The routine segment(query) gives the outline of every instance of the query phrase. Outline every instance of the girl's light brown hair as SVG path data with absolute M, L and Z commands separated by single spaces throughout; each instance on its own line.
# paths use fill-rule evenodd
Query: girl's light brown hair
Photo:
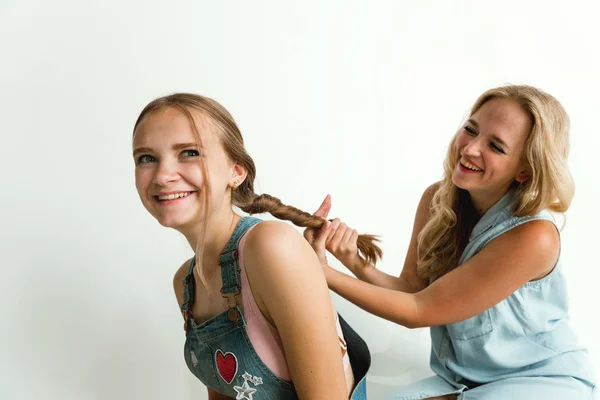
M 227 110 L 217 102 L 209 98 L 195 94 L 183 93 L 177 93 L 152 100 L 141 112 L 134 126 L 134 132 L 144 117 L 158 110 L 169 108 L 177 109 L 187 117 L 200 148 L 201 140 L 197 123 L 199 120 L 203 128 L 209 128 L 219 135 L 225 152 L 231 161 L 240 165 L 247 171 L 247 177 L 236 189 L 231 191 L 231 203 L 249 214 L 257 214 L 268 212 L 277 218 L 290 221 L 299 227 L 321 228 L 326 219 L 315 216 L 291 206 L 283 204 L 279 199 L 268 194 L 257 195 L 254 191 L 254 181 L 256 174 L 255 164 L 245 149 L 243 139 L 239 129 L 233 118 Z M 368 262 L 374 264 L 382 257 L 382 250 L 375 244 L 378 240 L 374 235 L 359 235 L 357 244 L 360 251 Z M 203 195 L 205 211 L 209 209 L 210 183 L 204 179 Z M 201 159 L 204 176 L 208 176 L 206 164 Z

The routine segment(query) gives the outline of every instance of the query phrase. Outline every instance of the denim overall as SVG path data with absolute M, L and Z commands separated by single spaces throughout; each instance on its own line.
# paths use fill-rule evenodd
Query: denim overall
M 191 313 L 195 290 L 195 283 L 193 272 L 195 257 L 191 260 L 187 275 L 184 279 L 184 301 L 181 307 L 185 320 L 186 339 L 184 349 L 186 363 L 191 372 L 207 386 L 220 393 L 236 399 L 257 400 L 269 399 L 276 400 L 298 399 L 293 383 L 279 378 L 265 365 L 256 352 L 249 338 L 244 317 L 237 304 L 236 297 L 241 292 L 241 280 L 237 262 L 238 245 L 245 232 L 262 220 L 252 217 L 242 217 L 238 223 L 219 260 L 223 285 L 220 293 L 228 299 L 229 309 L 201 324 L 195 322 Z M 371 363 L 370 353 L 365 342 L 339 315 L 339 320 L 347 345 L 347 350 L 357 385 L 350 398 L 357 400 L 366 399 L 366 375 Z
M 471 318 L 454 323 L 430 328 L 432 344 L 430 360 L 431 369 L 437 374 L 396 391 L 390 399 L 403 400 L 422 399 L 456 393 L 458 400 L 473 400 L 477 399 L 494 400 L 504 399 L 521 400 L 578 400 L 591 399 L 595 384 L 594 376 L 586 349 L 579 344 L 568 320 L 568 310 L 566 284 L 559 257 L 554 269 L 546 276 L 538 280 L 528 282 L 504 300 L 487 310 Z M 513 213 L 514 191 L 512 189 L 484 214 L 473 230 L 458 265 L 461 265 L 482 250 L 491 240 L 524 223 L 534 220 L 546 220 L 555 223 L 550 214 L 545 211 L 533 216 L 516 217 Z

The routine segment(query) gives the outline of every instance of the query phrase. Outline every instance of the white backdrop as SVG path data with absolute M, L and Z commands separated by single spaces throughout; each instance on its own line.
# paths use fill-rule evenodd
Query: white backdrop
M 132 126 L 141 108 L 154 97 L 177 91 L 190 91 L 215 98 L 231 111 L 241 128 L 258 169 L 257 189 L 312 212 L 328 192 L 333 195 L 333 214 L 364 232 L 383 234 L 385 257 L 380 268 L 397 275 L 403 262 L 416 206 L 424 188 L 441 176 L 441 164 L 448 141 L 478 95 L 490 87 L 507 83 L 534 84 L 559 98 L 572 119 L 572 149 L 570 163 L 578 187 L 563 235 L 563 259 L 570 291 L 573 324 L 600 369 L 600 329 L 597 320 L 599 194 L 596 162 L 600 143 L 597 126 L 600 80 L 598 9 L 590 3 L 573 2 L 380 1 L 282 2 L 152 1 L 0 0 L 0 161 L 2 169 L 2 194 L 0 198 L 0 399 L 206 399 L 206 390 L 187 370 L 182 356 L 183 330 L 172 289 L 172 273 L 192 253 L 179 233 L 161 228 L 143 209 L 134 188 L 131 142 Z M 371 398 L 380 399 L 394 387 L 431 374 L 428 368 L 429 330 L 409 330 L 373 317 L 335 296 L 337 307 L 369 343 L 375 361 L 368 381 Z

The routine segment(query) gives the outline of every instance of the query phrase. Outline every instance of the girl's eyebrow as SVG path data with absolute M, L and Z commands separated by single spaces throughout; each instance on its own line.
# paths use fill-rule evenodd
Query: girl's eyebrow
M 135 149 L 133 152 L 133 156 L 136 156 L 136 154 L 143 153 L 152 152 L 152 149 L 144 147 L 142 147 Z
M 189 142 L 191 143 L 177 143 L 172 146 L 173 151 L 174 150 L 179 150 L 187 148 L 197 148 L 198 144 L 194 142 Z M 133 156 L 134 156 L 140 153 L 145 153 L 152 152 L 152 149 L 147 147 L 139 147 L 141 148 L 136 148 L 133 152 Z M 199 147 L 204 148 L 204 145 Z
M 181 150 L 187 148 L 196 148 L 198 147 L 198 143 L 194 142 L 190 142 L 188 143 L 181 143 L 175 144 L 172 146 L 173 150 Z M 204 146 L 200 145 L 200 148 L 204 148 Z

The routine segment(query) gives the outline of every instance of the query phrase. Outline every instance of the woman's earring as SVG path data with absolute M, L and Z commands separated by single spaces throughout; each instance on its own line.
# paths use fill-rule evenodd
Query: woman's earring
M 522 172 L 517 179 L 517 182 L 521 184 L 523 184 L 527 182 L 528 180 L 528 176 L 526 172 Z

